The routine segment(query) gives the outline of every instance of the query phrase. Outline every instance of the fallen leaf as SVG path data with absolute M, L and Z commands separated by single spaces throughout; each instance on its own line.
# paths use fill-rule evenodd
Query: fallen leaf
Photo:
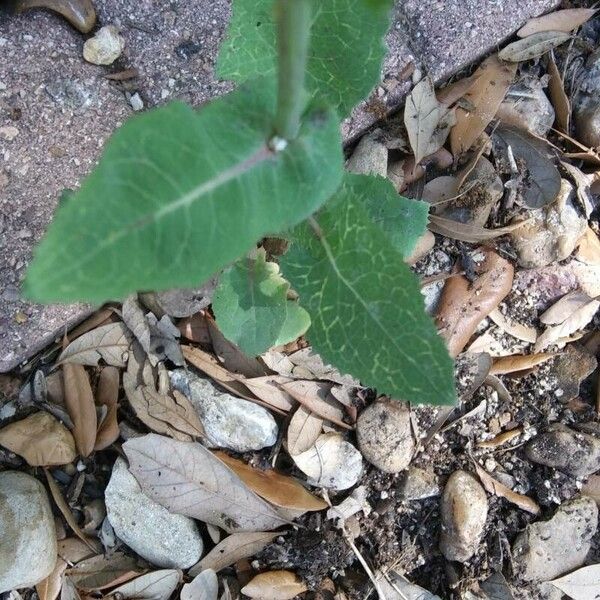
M 82 600 L 73 582 L 69 577 L 63 576 L 62 583 L 62 587 L 60 591 L 60 600 Z
M 168 359 L 178 366 L 183 366 L 184 360 L 178 339 L 180 335 L 179 330 L 175 326 L 168 315 L 164 315 L 158 321 L 153 313 L 149 313 L 146 318 L 149 324 L 150 330 L 150 350 L 148 353 L 149 358 L 154 367 L 160 361 Z
M 110 322 L 116 322 L 119 320 L 115 309 L 111 307 L 106 307 L 98 310 L 91 315 L 68 333 L 67 338 L 70 343 L 77 338 L 91 330 L 103 325 L 107 324 Z
M 517 66 L 512 63 L 507 64 L 499 60 L 498 55 L 493 55 L 485 59 L 473 75 L 477 79 L 470 91 L 465 94 L 465 98 L 473 108 L 470 112 L 460 108 L 456 109 L 456 123 L 450 133 L 450 140 L 452 152 L 456 157 L 469 149 L 484 131 L 494 117 L 508 90 L 514 78 Z
M 98 406 L 105 406 L 107 410 L 105 417 L 98 426 L 94 450 L 98 451 L 106 448 L 116 441 L 120 435 L 117 417 L 120 376 L 119 370 L 115 367 L 107 366 L 101 372 L 99 377 L 96 398 Z
M 595 564 L 589 566 L 583 567 L 562 577 L 549 582 L 571 598 L 573 600 L 596 600 L 600 594 L 600 564 Z
M 571 37 L 569 33 L 558 31 L 541 31 L 527 36 L 508 45 L 498 53 L 498 58 L 501 60 L 514 63 L 530 60 L 538 57 L 569 40 Z
M 466 345 L 480 323 L 504 298 L 511 290 L 514 272 L 513 266 L 507 261 L 494 252 L 488 249 L 479 249 L 485 258 L 477 267 L 477 279 L 471 284 L 464 276 L 458 276 L 448 279 L 444 286 L 438 307 L 436 321 L 442 337 L 446 340 L 449 351 L 452 356 L 457 356 Z
M 207 321 L 204 312 L 200 312 L 189 317 L 182 319 L 177 325 L 182 337 L 194 342 L 207 345 L 211 343 L 211 339 L 208 329 Z
M 508 356 L 495 359 L 490 370 L 490 374 L 495 375 L 499 375 L 513 373 L 528 370 L 534 367 L 546 363 L 557 355 L 553 353 L 539 353 L 537 354 Z
M 536 33 L 553 31 L 554 32 L 569 32 L 577 28 L 590 19 L 596 13 L 597 9 L 578 8 L 576 9 L 566 9 L 560 10 L 528 20 L 517 32 L 518 37 L 523 38 Z
M 122 314 L 123 320 L 133 335 L 138 341 L 145 352 L 148 354 L 150 353 L 150 339 L 151 335 L 149 322 L 146 318 L 144 311 L 141 307 L 137 299 L 137 295 L 131 295 L 126 298 L 122 306 Z
M 490 493 L 503 498 L 516 505 L 522 509 L 532 514 L 537 515 L 541 512 L 539 505 L 532 499 L 524 495 L 516 493 L 506 486 L 499 482 L 489 475 L 485 470 L 475 463 L 476 472 L 484 488 Z
M 35 587 L 39 600 L 56 600 L 60 593 L 62 585 L 62 580 L 63 574 L 67 568 L 67 563 L 59 557 L 57 557 L 56 565 L 53 570 L 45 579 L 38 583 Z
M 83 560 L 70 569 L 66 573 L 78 589 L 87 592 L 97 591 L 119 585 L 143 574 L 135 559 L 120 552 L 116 552 L 110 556 L 98 555 Z
M 211 569 L 206 569 L 200 573 L 189 583 L 185 584 L 182 588 L 180 595 L 181 600 L 218 600 L 218 582 L 215 571 Z
M 21 456 L 32 466 L 53 466 L 69 464 L 74 461 L 77 455 L 75 448 L 75 442 L 71 433 L 56 419 L 47 412 L 37 412 L 19 421 L 14 422 L 0 429 L 0 444 L 12 452 Z
M 350 375 L 340 373 L 336 368 L 331 365 L 324 363 L 320 355 L 314 351 L 311 346 L 290 354 L 287 358 L 295 365 L 291 373 L 295 378 L 312 379 L 320 379 L 334 382 L 343 385 L 353 385 L 360 388 L 360 382 Z
M 578 248 L 575 255 L 578 260 L 587 264 L 596 266 L 600 266 L 600 240 L 595 232 L 589 227 L 588 227 L 585 233 L 580 240 Z
M 181 571 L 174 569 L 161 569 L 138 577 L 120 586 L 111 592 L 109 598 L 117 598 L 125 600 L 168 600 L 176 589 L 181 579 Z
M 293 409 L 297 402 L 286 392 L 282 389 L 281 385 L 293 381 L 291 378 L 278 375 L 270 375 L 266 376 L 244 379 L 243 384 L 256 396 L 269 406 L 275 407 L 286 413 Z
M 449 238 L 471 243 L 478 243 L 491 240 L 509 233 L 522 226 L 526 221 L 506 226 L 493 229 L 487 229 L 478 225 L 463 223 L 434 215 L 430 215 L 428 228 L 434 232 Z
M 353 490 L 351 494 L 340 503 L 331 507 L 326 513 L 327 519 L 336 521 L 336 527 L 341 528 L 348 519 L 361 511 L 366 515 L 370 514 L 372 509 L 367 500 L 370 491 L 364 486 L 359 486 Z
M 375 571 L 375 580 L 380 590 L 379 600 L 442 600 L 439 596 L 435 595 L 421 587 L 415 584 L 411 583 L 404 577 L 394 571 L 389 571 L 384 574 L 380 571 Z M 465 596 L 462 600 L 468 600 Z
M 78 450 L 82 457 L 87 457 L 94 450 L 97 428 L 97 417 L 94 399 L 87 371 L 81 364 L 66 362 L 62 364 L 65 399 L 65 404 L 74 426 L 73 435 Z M 86 338 L 82 335 L 75 343 Z
M 179 288 L 162 291 L 155 294 L 155 300 L 163 311 L 171 317 L 177 318 L 188 317 L 209 306 L 211 296 L 215 286 L 216 278 L 212 278 L 198 288 Z
M 586 216 L 589 219 L 595 208 L 595 203 L 593 195 L 591 191 L 591 187 L 594 181 L 594 175 L 587 174 L 583 172 L 577 167 L 567 162 L 561 161 L 561 166 L 568 174 L 575 184 L 576 187 L 577 197 Z
M 282 474 L 272 469 L 268 470 L 259 470 L 220 451 L 213 451 L 214 455 L 236 473 L 245 485 L 261 497 L 275 506 L 302 511 L 317 511 L 328 507 L 326 502 L 310 493 L 297 481 L 293 478 Z
M 296 410 L 289 423 L 287 433 L 287 449 L 290 455 L 294 456 L 308 450 L 316 441 L 322 431 L 323 423 L 323 419 L 304 406 L 300 405 Z
M 491 439 L 483 441 L 477 443 L 477 446 L 483 448 L 496 448 L 513 439 L 521 435 L 522 431 L 522 428 L 517 428 L 512 430 L 504 432 L 498 435 Z
M 454 114 L 448 107 L 437 100 L 432 79 L 427 76 L 416 84 L 406 99 L 404 113 L 404 122 L 415 157 L 415 163 L 419 163 L 422 159 L 440 149 L 443 145 L 455 120 Z
M 116 322 L 101 326 L 82 335 L 68 345 L 58 358 L 58 363 L 75 363 L 92 366 L 98 365 L 99 360 L 103 359 L 107 364 L 118 367 L 125 367 L 128 356 L 128 351 L 131 340 L 131 335 L 125 324 L 121 322 Z
M 244 532 L 240 533 L 233 533 L 220 542 L 203 558 L 189 570 L 189 575 L 195 576 L 206 569 L 211 569 L 218 572 L 238 562 L 239 560 L 256 555 L 277 537 L 280 533 L 266 532 Z
M 583 292 L 577 290 L 568 293 L 562 297 L 538 317 L 542 323 L 548 325 L 556 325 L 562 323 L 576 311 L 589 303 L 593 299 Z
M 97 555 L 99 550 L 92 551 L 89 546 L 80 539 L 76 537 L 70 537 L 57 542 L 58 548 L 58 557 L 62 559 L 70 566 L 72 566 L 85 559 Z
M 562 131 L 568 134 L 569 130 L 571 111 L 571 103 L 565 91 L 563 81 L 557 66 L 552 52 L 551 51 L 548 58 L 549 90 L 550 98 L 555 111 L 555 117 L 557 128 Z
M 254 577 L 247 585 L 242 588 L 241 592 L 252 599 L 267 600 L 290 600 L 296 596 L 305 592 L 308 588 L 297 575 L 289 571 L 281 570 L 277 570 L 259 574 Z
M 141 437 L 130 439 L 122 445 L 129 462 L 130 468 L 145 493 L 171 511 L 219 526 L 229 532 L 237 530 L 267 530 L 276 528 L 286 523 L 273 508 L 250 490 L 233 471 L 227 467 L 209 451 L 198 443 L 182 442 L 154 434 L 149 434 Z
M 535 343 L 538 334 L 536 328 L 522 324 L 509 317 L 502 314 L 500 310 L 496 308 L 489 313 L 488 317 L 504 331 L 517 339 L 531 343 Z
M 436 94 L 439 101 L 448 107 L 456 103 L 460 99 L 464 97 L 473 87 L 479 78 L 479 75 L 473 74 L 472 76 L 460 79 L 451 83 L 443 88 L 437 90 Z

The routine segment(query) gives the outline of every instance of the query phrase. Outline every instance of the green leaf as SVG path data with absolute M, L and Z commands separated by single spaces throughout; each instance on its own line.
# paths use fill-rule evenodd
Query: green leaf
M 377 0 L 376 5 L 384 3 L 388 10 L 375 10 L 364 0 L 312 0 L 314 17 L 310 42 L 306 84 L 310 93 L 326 99 L 344 116 L 348 115 L 354 106 L 366 97 L 380 79 L 382 62 L 385 54 L 383 38 L 390 24 L 389 16 L 390 0 Z M 216 70 L 219 77 L 233 80 L 239 83 L 256 76 L 276 73 L 276 33 L 273 12 L 273 0 L 234 0 L 232 17 L 226 39 L 222 46 L 218 57 Z
M 123 297 L 136 290 L 193 287 L 247 252 L 261 237 L 293 226 L 311 214 L 337 189 L 342 175 L 342 158 L 339 124 L 333 111 L 317 104 L 308 107 L 299 136 L 280 152 L 272 152 L 268 146 L 275 107 L 273 82 L 259 80 L 211 103 L 198 112 L 181 102 L 132 118 L 114 134 L 99 165 L 64 206 L 59 207 L 49 231 L 38 248 L 24 287 L 28 296 L 39 301 L 102 301 Z
M 425 312 L 418 281 L 379 228 L 373 224 L 364 208 L 366 197 L 372 190 L 373 183 L 368 176 L 346 174 L 342 187 L 318 215 L 311 226 L 305 223 L 295 228 L 295 241 L 281 262 L 282 271 L 299 295 L 314 320 L 307 336 L 325 361 L 359 378 L 365 384 L 376 388 L 381 392 L 418 403 L 451 404 L 456 401 L 452 361 L 430 318 Z
M 409 256 L 414 249 L 419 238 L 425 233 L 427 226 L 429 205 L 428 203 L 399 196 L 390 181 L 381 177 L 371 176 L 365 177 L 361 185 L 363 205 L 371 219 L 385 234 L 392 246 L 405 258 Z
M 234 343 L 245 353 L 252 356 L 261 354 L 273 346 L 287 343 L 305 332 L 310 324 L 310 318 L 306 321 L 308 314 L 294 302 L 288 301 L 287 296 L 290 285 L 280 274 L 278 264 L 266 261 L 265 250 L 259 248 L 255 258 L 244 258 L 223 272 L 219 280 L 219 284 L 214 294 L 212 306 L 220 330 L 227 339 Z

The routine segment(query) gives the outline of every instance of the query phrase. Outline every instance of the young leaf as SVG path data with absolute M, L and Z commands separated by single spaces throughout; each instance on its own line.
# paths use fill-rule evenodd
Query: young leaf
M 389 26 L 389 0 L 378 0 L 384 6 L 377 10 L 355 0 L 312 0 L 314 19 L 312 25 L 306 79 L 306 84 L 309 92 L 324 98 L 339 110 L 340 116 L 346 116 L 357 103 L 365 98 L 380 79 L 381 67 L 385 52 L 383 38 Z M 227 38 L 221 48 L 217 62 L 217 75 L 224 79 L 230 79 L 239 83 L 254 77 L 276 74 L 276 39 L 272 0 L 234 0 L 233 5 L 233 15 L 228 30 Z
M 259 249 L 254 258 L 245 258 L 240 260 L 221 275 L 218 286 L 213 297 L 212 307 L 216 317 L 219 328 L 225 337 L 236 344 L 242 351 L 251 356 L 256 356 L 263 353 L 271 347 L 295 339 L 304 333 L 310 324 L 310 319 L 304 320 L 298 311 L 306 312 L 296 304 L 287 300 L 289 284 L 280 274 L 276 263 L 266 261 L 266 255 L 264 249 Z M 288 319 L 288 305 L 293 306 L 291 310 Z M 280 342 L 280 337 L 286 341 Z
M 421 403 L 452 404 L 455 400 L 452 362 L 430 319 L 425 312 L 418 282 L 395 249 L 369 218 L 364 208 L 365 199 L 372 191 L 372 180 L 366 176 L 346 174 L 343 185 L 313 223 L 314 230 L 307 224 L 295 229 L 296 242 L 282 259 L 282 271 L 299 293 L 314 319 L 308 335 L 315 350 L 341 370 L 355 375 L 366 385 L 377 387 L 380 392 Z
M 96 302 L 117 298 L 139 289 L 158 290 L 196 285 L 245 253 L 264 235 L 292 227 L 316 210 L 338 188 L 343 167 L 339 123 L 333 111 L 313 104 L 307 110 L 298 137 L 277 153 L 270 149 L 275 96 L 272 83 L 262 80 L 243 86 L 227 96 L 216 99 L 198 112 L 179 102 L 132 118 L 114 134 L 99 165 L 83 184 L 73 200 L 57 210 L 52 226 L 38 249 L 25 285 L 29 297 L 44 301 L 88 300 Z

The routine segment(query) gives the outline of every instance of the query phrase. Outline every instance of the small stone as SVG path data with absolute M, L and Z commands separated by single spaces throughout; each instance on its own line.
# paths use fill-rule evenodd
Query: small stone
M 133 110 L 137 112 L 143 110 L 144 106 L 144 103 L 140 95 L 137 92 L 130 96 L 129 101 L 130 104 Z
M 277 439 L 278 428 L 274 418 L 266 409 L 252 402 L 235 397 L 218 389 L 211 381 L 180 369 L 170 372 L 171 382 L 174 388 L 188 397 L 199 415 L 205 430 L 205 444 L 212 448 L 226 448 L 240 453 L 257 450 L 274 445 Z
M 510 233 L 511 240 L 517 255 L 519 265 L 527 269 L 545 266 L 557 261 L 563 260 L 570 256 L 587 228 L 587 219 L 577 211 L 574 205 L 574 188 L 571 183 L 563 179 L 558 197 L 548 206 L 530 213 L 528 222 Z
M 598 364 L 597 358 L 585 350 L 573 344 L 569 344 L 556 358 L 553 365 L 553 372 L 558 381 L 557 397 L 559 397 L 561 402 L 566 403 L 578 396 L 581 382 L 594 372 Z
M 414 451 L 414 442 L 411 429 L 410 410 L 406 404 L 392 399 L 382 399 L 376 401 L 364 410 L 360 415 L 357 422 L 357 439 L 359 448 L 365 459 L 381 470 L 388 473 L 397 473 L 408 467 Z
M 398 489 L 400 497 L 404 500 L 419 500 L 439 495 L 440 493 L 440 488 L 437 476 L 433 472 L 423 469 L 417 467 L 411 466 L 407 471 L 405 476 Z
M 98 65 L 111 65 L 121 54 L 125 46 L 125 39 L 120 35 L 118 27 L 112 25 L 108 25 L 103 27 L 91 38 L 84 43 L 83 52 L 84 59 L 88 62 Z
M 528 443 L 525 449 L 526 456 L 533 462 L 557 469 L 574 477 L 584 477 L 600 470 L 600 439 L 593 435 L 573 430 L 562 424 L 554 424 L 547 431 L 537 436 Z
M 384 178 L 387 176 L 388 160 L 388 149 L 382 139 L 383 133 L 379 128 L 362 137 L 346 164 L 347 170 L 354 173 L 368 175 L 379 175 Z
M 513 546 L 513 562 L 517 574 L 523 581 L 534 582 L 548 581 L 583 565 L 591 546 L 591 542 L 598 525 L 598 508 L 595 502 L 590 498 L 584 496 L 563 503 L 550 520 L 533 523 L 518 535 Z
M 440 539 L 440 550 L 447 560 L 465 562 L 471 558 L 478 549 L 484 530 L 488 509 L 488 501 L 485 491 L 477 479 L 469 473 L 464 471 L 456 471 L 450 477 L 444 489 L 441 504 L 442 527 Z
M 144 494 L 138 482 L 128 469 L 124 459 L 118 458 L 114 465 L 110 480 L 105 492 L 105 500 L 108 519 L 116 534 L 131 549 L 154 565 L 163 568 L 188 568 L 199 560 L 203 551 L 203 543 L 194 520 L 185 516 L 171 513 L 165 508 Z
M 14 471 L 5 471 L 0 473 L 0 593 L 35 585 L 49 575 L 55 566 L 57 549 L 56 532 L 51 507 L 44 487 L 38 480 L 27 474 Z
M 0 138 L 5 140 L 10 141 L 14 140 L 19 133 L 18 127 L 10 126 L 0 127 Z

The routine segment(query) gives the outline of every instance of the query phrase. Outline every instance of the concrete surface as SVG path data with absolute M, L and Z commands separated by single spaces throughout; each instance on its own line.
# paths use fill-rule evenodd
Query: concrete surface
M 100 24 L 120 25 L 127 44 L 123 56 L 112 67 L 98 67 L 84 63 L 81 49 L 86 38 L 55 15 L 37 10 L 14 17 L 0 16 L 0 372 L 10 370 L 49 342 L 65 325 L 83 318 L 91 308 L 84 306 L 36 306 L 20 300 L 19 287 L 35 243 L 39 240 L 50 220 L 62 189 L 75 187 L 95 163 L 108 136 L 132 111 L 127 95 L 138 91 L 146 106 L 153 106 L 177 97 L 197 105 L 229 89 L 228 83 L 213 81 L 214 60 L 229 16 L 228 0 L 136 0 L 96 0 Z M 406 0 L 399 2 L 387 41 L 389 50 L 382 74 L 382 81 L 368 101 L 361 104 L 343 126 L 344 137 L 348 141 L 400 104 L 410 85 L 410 64 L 418 65 L 440 81 L 494 48 L 530 17 L 547 11 L 559 4 L 559 0 Z M 137 69 L 140 77 L 122 82 L 109 81 L 104 76 L 132 67 Z

